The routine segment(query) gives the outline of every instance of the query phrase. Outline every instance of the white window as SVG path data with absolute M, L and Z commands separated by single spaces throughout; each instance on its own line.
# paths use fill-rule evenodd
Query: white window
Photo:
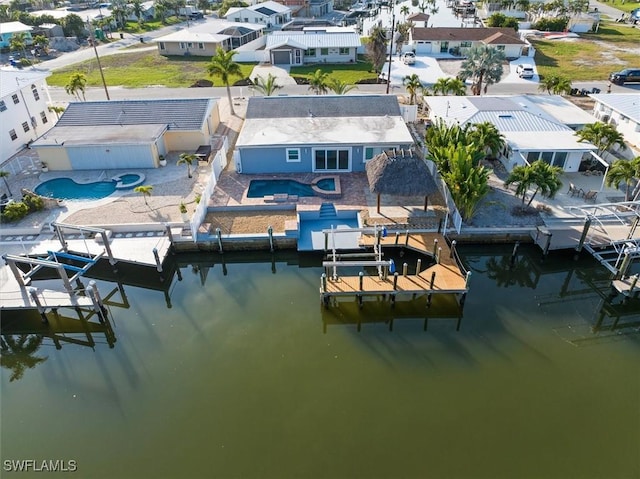
M 163 42 L 159 42 L 159 46 L 160 50 L 165 50 L 165 43 Z
M 286 151 L 286 156 L 287 154 L 286 161 L 289 162 L 300 162 L 301 160 L 300 153 L 300 149 L 296 148 L 288 148 Z
M 15 129 L 11 129 L 9 132 L 10 136 L 12 141 L 15 141 L 17 139 L 17 135 Z
M 43 124 L 46 124 L 48 121 L 48 119 L 45 112 L 43 111 L 40 112 L 41 119 Z
M 314 151 L 314 171 L 350 171 L 350 155 L 348 149 L 318 149 Z
M 0 100 L 0 112 L 6 111 L 7 109 L 6 105 L 4 101 L 5 100 Z

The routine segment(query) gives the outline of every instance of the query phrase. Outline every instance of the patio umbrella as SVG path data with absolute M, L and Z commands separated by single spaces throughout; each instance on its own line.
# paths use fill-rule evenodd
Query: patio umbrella
M 437 187 L 429 170 L 424 160 L 418 157 L 413 150 L 384 151 L 366 163 L 366 170 L 370 191 L 377 194 L 377 212 L 380 213 L 380 198 L 381 194 L 397 196 L 412 196 L 425 195 L 424 211 L 428 210 L 428 196 L 438 191 Z

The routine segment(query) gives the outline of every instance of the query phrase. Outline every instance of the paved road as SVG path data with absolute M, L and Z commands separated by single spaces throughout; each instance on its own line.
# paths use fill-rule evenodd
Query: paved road
M 146 99 L 157 98 L 191 98 L 214 97 L 226 97 L 227 93 L 225 87 L 201 88 L 173 88 L 153 87 L 136 89 L 117 87 L 109 87 L 109 94 L 112 100 Z M 502 85 L 498 84 L 489 88 L 488 94 L 492 95 L 503 94 L 536 94 L 540 93 L 535 85 L 506 84 Z M 353 90 L 350 94 L 356 94 L 371 93 L 382 94 L 386 92 L 386 85 L 382 84 L 375 85 L 360 85 L 357 90 Z M 50 87 L 50 93 L 53 101 L 59 103 L 65 103 L 73 100 L 73 96 L 68 95 L 61 87 Z M 296 95 L 304 95 L 309 94 L 308 86 L 296 85 L 294 86 L 286 86 L 277 94 Z M 590 82 L 577 82 L 572 85 L 580 89 L 584 88 L 590 90 L 594 87 L 599 88 L 605 93 L 608 83 L 600 80 Z M 88 88 L 86 92 L 87 101 L 106 100 L 104 88 Z M 619 93 L 640 93 L 640 85 L 632 85 L 622 86 L 612 85 L 612 92 Z M 246 87 L 231 87 L 233 97 L 251 97 L 254 93 Z M 405 94 L 404 88 L 392 86 L 390 92 L 398 94 Z

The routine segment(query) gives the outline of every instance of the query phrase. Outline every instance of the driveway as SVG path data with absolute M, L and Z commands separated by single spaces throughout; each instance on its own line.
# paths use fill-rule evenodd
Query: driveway
M 413 74 L 417 74 L 424 85 L 427 86 L 433 85 L 440 78 L 455 78 L 460 69 L 463 60 L 458 59 L 454 57 L 443 57 L 439 58 L 423 55 L 416 55 L 416 60 L 414 65 L 405 65 L 403 61 L 399 58 L 394 56 L 391 66 L 391 84 L 395 86 L 402 85 L 405 77 Z M 504 84 L 529 85 L 537 85 L 539 81 L 539 77 L 533 57 L 521 57 L 511 61 L 504 66 L 502 77 L 499 83 Z M 520 78 L 516 72 L 517 65 L 525 63 L 532 65 L 535 73 L 533 77 L 528 79 Z M 386 81 L 389 65 L 387 61 L 383 67 L 380 78 Z
M 294 85 L 298 83 L 289 75 L 290 67 L 287 65 L 256 65 L 250 75 L 250 79 L 252 80 L 259 76 L 266 80 L 269 74 L 270 74 L 276 77 L 276 83 L 281 86 Z

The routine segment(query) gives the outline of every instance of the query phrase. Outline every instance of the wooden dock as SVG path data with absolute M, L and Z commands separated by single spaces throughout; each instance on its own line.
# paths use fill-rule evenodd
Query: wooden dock
M 393 303 L 398 295 L 414 295 L 426 294 L 430 297 L 434 294 L 457 294 L 462 295 L 460 302 L 461 309 L 468 289 L 469 274 L 458 263 L 455 252 L 449 245 L 442 234 L 431 232 L 406 232 L 378 238 L 375 234 L 362 234 L 361 245 L 375 249 L 386 247 L 402 247 L 411 249 L 432 258 L 435 264 L 431 264 L 413 274 L 408 274 L 406 268 L 394 274 L 389 274 L 387 269 L 377 276 L 360 275 L 356 276 L 323 275 L 320 291 L 322 301 L 327 308 L 332 297 L 355 296 L 361 304 L 363 296 L 388 295 Z M 353 266 L 356 262 L 330 262 L 324 262 L 325 266 L 334 267 L 339 266 Z M 381 266 L 382 261 L 370 261 L 370 265 Z

